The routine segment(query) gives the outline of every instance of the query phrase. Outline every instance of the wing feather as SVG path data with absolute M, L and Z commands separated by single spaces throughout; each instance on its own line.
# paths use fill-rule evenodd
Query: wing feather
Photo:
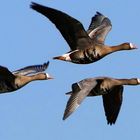
M 96 80 L 92 81 L 88 80 L 83 80 L 83 81 L 76 83 L 75 82 L 72 86 L 72 90 L 71 95 L 67 103 L 63 118 L 63 120 L 64 120 L 70 116 L 79 106 L 86 97 L 90 92 L 97 84 L 97 81 Z
M 109 18 L 106 17 L 102 14 L 98 12 L 97 12 L 95 16 L 93 17 L 92 18 L 90 25 L 87 31 L 88 34 L 92 40 L 100 44 L 104 44 L 105 39 L 108 33 L 111 29 L 112 28 L 111 21 L 110 22 Z
M 90 40 L 91 40 L 88 35 L 83 26 L 79 21 L 63 12 L 62 12 L 58 10 L 41 5 L 33 2 L 31 5 L 31 8 L 42 14 L 48 18 L 51 22 L 55 24 L 55 25 L 62 35 L 69 45 L 72 51 L 78 49 L 80 49 L 80 45 L 79 47 L 78 44 L 79 40 L 84 40 L 85 44 L 89 44 Z
M 113 125 L 111 124 L 115 124 L 117 118 L 120 111 L 121 106 L 122 102 L 122 97 L 123 99 L 122 95 L 123 91 L 123 86 L 116 86 L 110 93 L 103 95 L 103 103 L 106 117 L 108 124 Z
M 26 75 L 33 74 L 45 71 L 48 67 L 49 65 L 49 60 L 48 62 L 43 64 L 44 65 L 36 65 L 28 66 L 18 70 L 14 71 L 13 70 L 13 74 L 24 75 L 25 76 Z

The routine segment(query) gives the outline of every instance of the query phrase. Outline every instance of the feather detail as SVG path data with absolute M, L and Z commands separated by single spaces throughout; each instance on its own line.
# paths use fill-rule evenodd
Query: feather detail
M 49 60 L 48 62 L 43 64 L 44 65 L 36 65 L 28 66 L 18 70 L 12 72 L 13 74 L 24 75 L 25 76 L 26 75 L 33 74 L 45 71 L 48 67 L 49 65 Z

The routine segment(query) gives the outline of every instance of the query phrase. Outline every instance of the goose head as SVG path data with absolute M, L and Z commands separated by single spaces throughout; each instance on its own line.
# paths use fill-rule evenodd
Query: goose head
M 120 45 L 123 46 L 125 49 L 130 50 L 137 49 L 137 47 L 132 43 L 124 43 Z

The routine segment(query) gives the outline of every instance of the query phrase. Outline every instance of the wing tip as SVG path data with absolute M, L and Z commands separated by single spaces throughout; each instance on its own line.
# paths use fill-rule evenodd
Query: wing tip
M 46 7 L 40 4 L 35 2 L 31 2 L 30 7 L 32 9 L 38 11 L 42 10 L 42 8 L 46 8 Z
M 111 126 L 114 125 L 115 125 L 115 121 L 107 121 L 107 124 Z
M 107 118 L 107 124 L 110 125 L 110 126 L 115 124 L 117 119 L 118 118 Z
M 30 8 L 34 9 L 34 8 L 37 4 L 38 3 L 32 2 L 31 1 Z
M 46 62 L 42 65 L 46 68 L 44 69 L 47 69 L 50 63 L 49 61 Z
M 104 17 L 104 15 L 98 11 L 96 11 L 96 14 L 92 17 L 92 21 L 95 21 L 99 19 L 97 18 Z
M 30 8 L 34 9 L 36 6 L 40 6 L 41 5 L 35 2 L 31 2 L 30 7 Z
M 96 11 L 96 15 L 104 16 L 103 15 L 103 14 L 98 11 Z
M 70 115 L 72 113 L 67 113 L 69 112 L 65 111 L 62 119 L 63 121 L 67 119 Z
M 65 121 L 67 117 L 63 116 L 62 120 Z

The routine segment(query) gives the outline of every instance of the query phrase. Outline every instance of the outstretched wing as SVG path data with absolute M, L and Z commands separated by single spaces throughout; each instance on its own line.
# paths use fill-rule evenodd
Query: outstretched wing
M 83 42 L 80 44 L 85 44 L 84 47 L 88 46 L 89 43 L 90 45 L 90 40 L 91 40 L 88 35 L 83 26 L 79 21 L 70 16 L 65 13 L 55 9 L 47 7 L 44 6 L 33 2 L 31 5 L 31 8 L 42 14 L 48 18 L 52 23 L 54 23 L 58 30 L 60 31 L 62 35 L 69 45 L 71 49 L 71 50 L 82 49 L 83 49 L 83 45 L 79 45 L 78 46 L 79 42 Z
M 87 32 L 91 39 L 100 44 L 104 44 L 105 39 L 108 33 L 111 29 L 112 28 L 111 21 L 110 22 L 109 18 L 106 17 L 102 14 L 98 12 L 97 12 L 95 16 L 93 17 L 92 18 L 90 25 L 87 31 Z
M 71 96 L 70 97 L 67 103 L 63 118 L 63 120 L 64 120 L 70 116 L 78 107 L 82 102 L 84 99 L 97 84 L 97 81 L 95 80 L 85 79 L 87 80 L 83 80 L 77 83 L 72 84 L 72 92 L 69 92 Z
M 43 64 L 44 65 L 36 65 L 28 66 L 18 70 L 12 72 L 14 73 L 12 74 L 25 75 L 33 74 L 45 71 L 48 67 L 49 65 L 49 60 L 48 62 Z
M 11 80 L 11 82 L 14 81 L 15 77 L 6 67 L 0 66 L 0 80 L 5 81 L 5 80 L 10 82 Z
M 115 124 L 117 118 L 121 107 L 122 101 L 123 86 L 116 86 L 112 91 L 107 94 L 103 95 L 103 103 L 106 117 L 108 124 L 113 125 L 111 124 Z

